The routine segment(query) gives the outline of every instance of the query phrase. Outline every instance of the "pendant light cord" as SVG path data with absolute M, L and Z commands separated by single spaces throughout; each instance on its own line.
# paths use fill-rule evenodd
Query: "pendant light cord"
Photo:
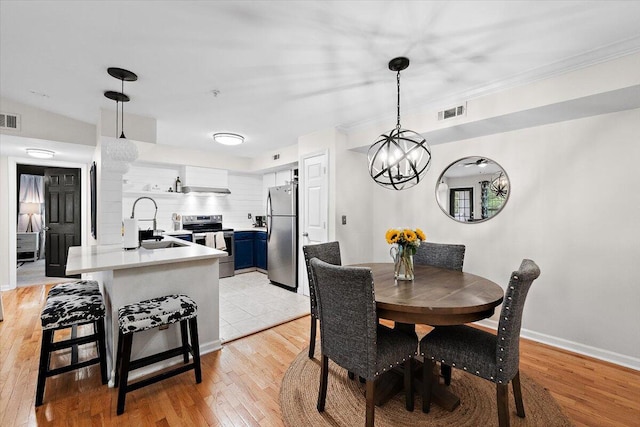
M 116 100 L 116 119 L 115 124 L 116 122 L 116 127 L 114 137 L 117 138 L 118 136 L 118 125 L 119 107 L 119 102 L 117 98 Z
M 400 71 L 398 71 L 397 74 L 397 123 L 396 128 L 399 129 L 401 128 L 400 121 Z
M 124 103 L 123 101 L 123 106 L 121 110 L 121 133 L 120 138 L 126 138 L 126 136 L 124 134 Z M 121 93 L 124 95 L 124 76 L 122 79 Z

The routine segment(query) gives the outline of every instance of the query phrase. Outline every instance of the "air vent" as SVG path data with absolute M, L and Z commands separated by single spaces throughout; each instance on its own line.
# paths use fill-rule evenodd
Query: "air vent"
M 466 104 L 464 105 L 456 106 L 438 112 L 438 120 L 445 120 L 461 116 L 466 115 Z
M 0 113 L 0 129 L 20 130 L 20 116 L 16 114 L 8 113 Z

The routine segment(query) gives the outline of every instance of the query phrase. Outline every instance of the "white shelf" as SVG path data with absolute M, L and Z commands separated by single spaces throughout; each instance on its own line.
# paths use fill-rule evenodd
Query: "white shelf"
M 153 198 L 177 198 L 190 196 L 193 197 L 223 197 L 227 196 L 226 194 L 204 193 L 190 192 L 192 193 L 181 193 L 161 191 L 155 191 L 133 190 L 123 190 L 123 196 L 131 196 L 140 197 L 145 196 Z
M 159 191 L 127 190 L 123 190 L 123 195 L 142 197 L 143 196 L 152 197 L 165 198 L 174 197 L 172 198 L 180 197 L 184 195 L 184 193 L 169 192 L 163 191 Z

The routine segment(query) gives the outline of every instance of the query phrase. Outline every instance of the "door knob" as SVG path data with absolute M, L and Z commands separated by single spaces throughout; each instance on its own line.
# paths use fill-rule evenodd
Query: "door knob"
M 303 232 L 302 235 L 304 237 L 308 237 L 309 236 L 308 232 Z
M 46 226 L 44 227 L 43 228 L 44 231 L 49 231 L 50 229 L 50 227 Z

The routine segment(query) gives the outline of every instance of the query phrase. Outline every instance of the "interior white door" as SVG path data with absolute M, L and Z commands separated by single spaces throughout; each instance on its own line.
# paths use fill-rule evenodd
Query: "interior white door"
M 301 247 L 310 244 L 328 242 L 328 226 L 327 222 L 328 212 L 328 186 L 327 163 L 327 153 L 320 154 L 308 157 L 303 160 L 303 169 L 304 177 L 302 190 L 304 199 L 303 203 L 302 234 Z M 302 274 L 302 294 L 309 296 L 309 291 L 308 279 L 306 272 L 306 265 L 300 269 L 306 274 Z M 303 256 L 301 261 L 304 262 Z

